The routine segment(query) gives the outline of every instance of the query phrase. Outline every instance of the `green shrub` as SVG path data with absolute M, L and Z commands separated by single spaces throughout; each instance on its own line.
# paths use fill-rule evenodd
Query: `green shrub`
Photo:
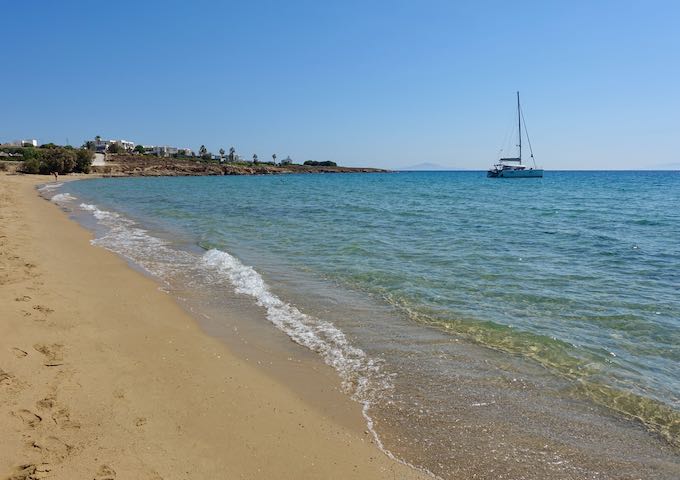
M 38 160 L 41 156 L 41 151 L 38 150 L 32 147 L 27 147 L 22 149 L 22 153 L 24 160 L 30 160 L 28 159 L 38 158 Z
M 27 160 L 25 160 L 19 170 L 24 173 L 35 174 L 40 173 L 40 160 L 36 158 L 30 158 Z
M 2 146 L 4 147 L 0 147 L 0 151 L 8 153 L 13 155 L 20 154 L 18 155 L 23 155 L 24 147 L 8 146 Z
M 51 146 L 45 149 L 23 148 L 23 155 L 24 161 L 20 169 L 23 173 L 42 174 L 50 174 L 54 172 L 61 174 L 67 174 L 73 172 L 89 173 L 91 165 L 94 155 L 92 151 L 85 149 L 79 149 L 56 147 Z
M 92 162 L 94 158 L 94 154 L 91 150 L 85 149 L 80 149 L 76 151 L 76 165 L 74 171 L 82 173 L 90 173 L 91 167 Z
M 107 150 L 109 153 L 116 154 L 124 153 L 124 149 L 121 144 L 115 143 L 110 143 L 112 144 L 108 145 Z
M 309 160 L 304 162 L 304 165 L 313 166 L 323 166 L 334 167 L 338 165 L 334 162 L 330 161 L 315 161 Z
M 52 148 L 43 151 L 39 169 L 41 174 L 49 174 L 56 172 L 60 174 L 64 174 L 73 172 L 76 165 L 76 152 L 60 148 Z

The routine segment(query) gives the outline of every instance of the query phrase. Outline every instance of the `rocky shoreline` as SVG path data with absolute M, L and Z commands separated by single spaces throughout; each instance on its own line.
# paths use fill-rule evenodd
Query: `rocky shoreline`
M 253 164 L 249 163 L 221 163 L 191 159 L 184 159 L 153 157 L 134 155 L 109 155 L 105 166 L 92 166 L 90 172 L 104 176 L 196 176 L 219 175 L 256 175 L 326 173 L 383 173 L 388 171 L 383 169 L 333 166 L 316 166 L 292 164 L 288 165 L 276 165 L 268 163 Z

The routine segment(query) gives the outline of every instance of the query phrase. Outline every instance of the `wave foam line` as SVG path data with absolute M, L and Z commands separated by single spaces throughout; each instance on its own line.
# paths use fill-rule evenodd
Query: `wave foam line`
M 351 345 L 344 333 L 330 322 L 317 319 L 302 312 L 295 307 L 285 302 L 272 293 L 262 277 L 251 267 L 244 264 L 228 253 L 215 249 L 208 250 L 199 260 L 195 255 L 169 247 L 168 242 L 153 236 L 129 219 L 117 213 L 103 210 L 92 204 L 80 203 L 80 209 L 90 212 L 106 230 L 105 234 L 91 241 L 92 245 L 99 245 L 132 261 L 163 281 L 175 271 L 187 272 L 193 270 L 208 278 L 213 285 L 228 280 L 237 293 L 251 296 L 258 305 L 265 308 L 268 320 L 297 343 L 319 354 L 325 362 L 337 371 L 341 379 L 343 390 L 362 406 L 362 412 L 377 447 L 391 459 L 436 478 L 432 472 L 404 461 L 385 448 L 374 427 L 374 422 L 369 413 L 370 408 L 379 397 L 393 387 L 390 377 L 381 370 L 381 362 L 367 356 L 362 350 Z
M 72 201 L 77 199 L 78 198 L 68 193 L 58 193 L 60 194 L 53 195 L 50 199 L 52 202 L 57 203 L 64 203 Z
M 196 257 L 186 252 L 171 248 L 168 242 L 149 234 L 147 230 L 137 227 L 135 222 L 115 212 L 99 209 L 96 205 L 82 203 L 78 206 L 83 210 L 91 212 L 100 225 L 105 227 L 106 231 L 102 236 L 91 240 L 91 244 L 101 246 L 132 261 L 167 284 L 167 276 L 190 268 L 196 263 Z
M 43 191 L 55 189 L 59 188 L 63 186 L 63 183 L 49 183 L 41 186 L 36 189 L 40 192 L 44 192 Z
M 411 464 L 397 457 L 384 446 L 374 427 L 374 423 L 369 413 L 371 405 L 384 392 L 392 388 L 392 384 L 388 375 L 382 372 L 380 362 L 370 358 L 360 349 L 351 345 L 343 332 L 330 322 L 317 319 L 302 312 L 295 307 L 283 301 L 270 291 L 264 280 L 252 267 L 245 265 L 228 253 L 217 249 L 211 249 L 204 254 L 201 260 L 203 265 L 227 277 L 237 292 L 254 298 L 257 304 L 266 309 L 268 320 L 285 333 L 295 342 L 321 355 L 325 362 L 336 370 L 341 378 L 343 389 L 362 405 L 362 414 L 378 448 L 391 459 L 436 478 L 434 474 L 428 470 Z

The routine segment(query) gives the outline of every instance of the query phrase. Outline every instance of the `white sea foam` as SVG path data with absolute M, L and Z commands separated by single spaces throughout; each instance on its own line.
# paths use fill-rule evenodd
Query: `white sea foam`
M 38 188 L 38 191 L 42 192 L 59 188 L 63 186 L 63 183 L 47 183 L 49 184 L 45 184 Z
M 253 297 L 258 305 L 266 309 L 268 320 L 285 333 L 295 342 L 320 354 L 326 363 L 336 369 L 339 373 L 346 391 L 360 401 L 370 401 L 376 394 L 390 386 L 389 377 L 381 373 L 380 364 L 366 355 L 362 350 L 351 345 L 343 332 L 330 322 L 317 319 L 302 312 L 273 294 L 262 278 L 252 267 L 245 265 L 228 253 L 213 248 L 202 256 L 202 264 L 227 277 L 238 293 Z
M 55 195 L 50 198 L 51 201 L 55 203 L 65 203 L 70 202 L 77 199 L 78 198 L 68 193 L 61 193 Z
M 351 345 L 343 332 L 330 322 L 318 319 L 304 313 L 295 307 L 285 302 L 271 292 L 264 280 L 251 266 L 245 265 L 229 253 L 215 249 L 211 249 L 203 255 L 201 261 L 204 266 L 228 278 L 237 293 L 251 296 L 258 305 L 266 309 L 268 320 L 297 343 L 319 354 L 327 364 L 333 367 L 339 374 L 344 390 L 362 405 L 362 412 L 375 443 L 386 455 L 392 459 L 435 478 L 439 478 L 427 469 L 417 467 L 397 457 L 385 448 L 374 426 L 374 422 L 370 414 L 371 404 L 392 387 L 392 383 L 388 374 L 382 371 L 380 362 L 373 359 L 360 349 Z
M 81 203 L 80 208 L 91 213 L 106 230 L 91 243 L 107 248 L 137 263 L 150 273 L 164 280 L 167 275 L 177 271 L 206 276 L 211 284 L 228 281 L 237 293 L 251 296 L 257 304 L 265 308 L 268 320 L 297 343 L 319 353 L 326 363 L 336 369 L 341 377 L 343 388 L 357 400 L 367 405 L 380 393 L 391 387 L 389 376 L 381 372 L 380 363 L 366 355 L 362 350 L 351 345 L 344 333 L 331 323 L 308 315 L 273 294 L 263 279 L 252 267 L 245 265 L 228 253 L 214 249 L 207 252 L 199 259 L 194 255 L 171 247 L 168 242 L 154 236 L 131 220 L 117 213 L 100 209 L 96 205 Z
M 187 268 L 196 263 L 196 257 L 186 252 L 171 248 L 168 242 L 152 235 L 148 231 L 137 226 L 135 222 L 115 212 L 100 209 L 95 205 L 82 203 L 78 206 L 83 210 L 91 212 L 100 225 L 105 227 L 105 232 L 90 242 L 94 245 L 98 245 L 115 252 L 131 260 L 162 281 L 166 281 L 167 275 Z
M 381 362 L 371 358 L 362 350 L 351 345 L 344 333 L 333 324 L 306 314 L 294 306 L 285 302 L 273 293 L 257 271 L 226 252 L 215 249 L 210 250 L 201 257 L 171 247 L 169 242 L 154 236 L 131 220 L 117 213 L 103 210 L 92 204 L 80 203 L 80 209 L 91 213 L 106 230 L 102 235 L 92 240 L 92 244 L 102 246 L 131 260 L 166 283 L 169 275 L 177 272 L 202 277 L 213 286 L 227 281 L 237 293 L 250 296 L 260 306 L 265 308 L 268 320 L 285 333 L 295 342 L 319 354 L 327 364 L 333 367 L 339 374 L 344 390 L 362 405 L 362 413 L 377 446 L 390 458 L 434 476 L 428 471 L 411 465 L 396 457 L 384 447 L 376 431 L 369 410 L 374 401 L 393 386 L 389 376 L 381 370 Z

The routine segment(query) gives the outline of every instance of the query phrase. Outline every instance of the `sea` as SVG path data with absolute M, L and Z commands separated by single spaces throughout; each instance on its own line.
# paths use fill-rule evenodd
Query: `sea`
M 187 303 L 189 309 L 214 329 L 233 320 L 233 309 L 251 309 L 257 328 L 229 323 L 228 331 L 246 331 L 251 344 L 267 329 L 334 369 L 344 392 L 360 405 L 373 440 L 387 454 L 439 478 L 680 479 L 680 172 L 640 171 L 546 172 L 543 179 L 488 179 L 482 171 L 459 172 L 396 172 L 392 173 L 90 179 L 42 187 L 42 192 L 94 233 L 93 244 L 114 251 L 159 282 L 159 286 Z

